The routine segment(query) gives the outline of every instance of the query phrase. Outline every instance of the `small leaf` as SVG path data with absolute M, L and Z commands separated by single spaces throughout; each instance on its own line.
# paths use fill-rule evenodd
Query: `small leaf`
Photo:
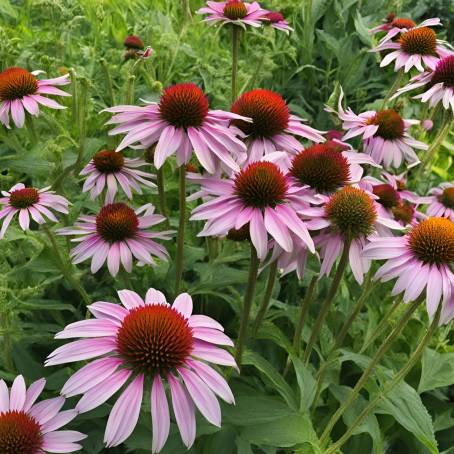
M 422 359 L 422 369 L 420 381 L 418 388 L 419 393 L 454 384 L 454 352 L 446 353 L 439 353 L 428 348 L 424 352 Z

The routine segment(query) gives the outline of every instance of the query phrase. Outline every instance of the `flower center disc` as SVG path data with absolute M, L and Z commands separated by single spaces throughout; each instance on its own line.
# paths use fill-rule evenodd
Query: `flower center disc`
M 40 426 L 31 416 L 21 411 L 10 411 L 0 414 L 0 454 L 35 454 L 42 451 L 43 438 Z
M 160 99 L 159 106 L 161 117 L 169 123 L 176 127 L 198 127 L 202 125 L 208 113 L 209 105 L 206 97 L 202 90 L 193 83 L 181 83 L 169 87 L 165 89 Z
M 415 27 L 417 25 L 411 19 L 405 18 L 396 18 L 391 22 L 391 26 L 394 27 L 401 29 L 410 29 Z
M 9 201 L 10 205 L 16 208 L 26 208 L 31 206 L 39 201 L 39 194 L 37 189 L 33 188 L 22 188 L 24 189 L 19 189 L 11 192 L 10 194 Z
M 402 221 L 405 225 L 409 224 L 413 221 L 414 217 L 415 210 L 414 208 L 410 203 L 406 202 L 401 202 L 396 206 L 392 208 L 392 212 L 396 221 Z
M 431 80 L 431 85 L 434 85 L 438 83 L 442 83 L 447 86 L 454 89 L 454 55 L 451 55 L 443 59 L 438 62 L 435 70 L 433 73 Z
M 299 153 L 293 160 L 290 172 L 302 185 L 308 185 L 313 189 L 322 193 L 331 193 L 348 182 L 350 178 L 350 173 L 348 161 L 342 154 L 330 145 L 318 144 L 307 148 Z
M 193 342 L 192 331 L 187 321 L 179 312 L 166 305 L 156 304 L 132 309 L 124 319 L 117 335 L 117 348 L 119 354 L 130 368 L 138 373 L 144 373 L 151 376 L 160 372 L 166 372 L 182 365 L 187 357 L 191 354 Z
M 273 207 L 282 202 L 286 196 L 288 185 L 285 177 L 276 164 L 269 162 L 262 161 L 250 164 L 236 175 L 234 185 L 235 192 L 243 202 L 247 206 L 258 208 Z
M 440 198 L 441 203 L 448 208 L 454 209 L 454 187 L 448 187 L 450 188 L 445 188 Z
M 387 110 L 378 111 L 374 117 L 370 121 L 371 125 L 372 124 L 378 125 L 379 127 L 376 134 L 386 140 L 393 140 L 402 138 L 404 134 L 405 127 L 404 122 L 399 114 L 395 111 L 391 109 L 385 109 Z
M 134 237 L 138 229 L 138 219 L 133 209 L 132 209 L 123 203 L 107 204 L 101 209 L 96 218 L 96 226 L 98 234 L 106 241 L 110 243 L 123 240 Z
M 398 205 L 400 198 L 398 193 L 391 185 L 387 184 L 381 184 L 373 186 L 373 193 L 380 198 L 379 199 L 378 202 L 386 208 L 390 209 Z
M 101 150 L 94 155 L 93 160 L 95 166 L 97 170 L 103 173 L 111 173 L 116 172 L 122 169 L 124 165 L 124 158 L 121 152 L 116 152 L 112 150 Z
M 325 207 L 325 213 L 332 222 L 336 229 L 345 236 L 354 239 L 372 232 L 374 223 L 377 217 L 377 214 L 372 200 L 365 191 L 350 186 L 346 186 L 332 195 Z
M 142 50 L 144 49 L 144 44 L 141 38 L 135 35 L 130 35 L 125 38 L 124 42 L 124 46 L 129 49 L 133 49 Z
M 412 29 L 403 34 L 399 39 L 402 50 L 411 55 L 417 54 L 422 55 L 436 55 L 436 33 L 432 29 L 425 27 L 421 27 L 423 28 Z
M 448 219 L 444 218 L 429 218 L 422 221 L 411 230 L 409 234 L 409 247 L 415 255 L 425 263 L 438 264 L 449 264 L 454 261 L 454 223 Z
M 0 100 L 12 100 L 19 99 L 27 95 L 35 94 L 38 88 L 38 83 L 36 78 L 31 73 L 24 69 L 19 67 L 11 67 L 0 73 Z
M 268 138 L 283 132 L 288 126 L 290 115 L 288 107 L 282 97 L 278 94 L 272 91 L 263 89 L 256 89 L 245 93 L 232 105 L 231 111 L 237 114 L 252 118 L 253 122 L 251 123 L 240 120 L 234 120 L 232 123 L 239 128 L 246 134 L 256 137 L 263 137 Z
M 243 2 L 239 0 L 229 0 L 225 5 L 223 11 L 224 16 L 232 20 L 236 20 L 244 18 L 247 14 L 247 9 Z

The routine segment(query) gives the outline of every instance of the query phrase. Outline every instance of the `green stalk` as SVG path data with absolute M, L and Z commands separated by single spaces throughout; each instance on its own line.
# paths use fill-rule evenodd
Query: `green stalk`
M 109 96 L 110 105 L 113 106 L 117 103 L 115 101 L 115 97 L 112 80 L 107 62 L 104 58 L 101 58 L 100 61 L 101 65 L 104 75 L 105 82 L 107 87 L 107 91 Z
M 184 236 L 185 228 L 186 200 L 186 169 L 184 164 L 179 167 L 179 224 L 177 242 L 177 246 L 175 264 L 175 270 L 176 274 L 175 281 L 175 294 L 177 295 L 180 290 L 183 271 Z
M 240 30 L 238 26 L 232 24 L 231 28 L 232 34 L 231 32 L 232 50 L 232 63 L 231 86 L 231 98 L 232 104 L 236 100 L 238 96 L 237 87 L 238 60 Z
M 323 324 L 339 287 L 343 275 L 348 263 L 349 253 L 351 241 L 350 239 L 345 239 L 344 245 L 341 257 L 335 275 L 333 279 L 327 296 L 323 304 L 318 317 L 315 323 L 303 357 L 303 362 L 307 364 L 308 363 L 314 346 L 317 340 Z
M 270 302 L 276 279 L 277 271 L 277 259 L 269 267 L 269 271 L 267 283 L 264 296 L 257 314 L 256 317 L 253 329 L 253 337 L 257 334 L 264 317 L 266 313 Z
M 4 313 L 2 319 L 2 326 L 3 348 L 3 353 L 5 369 L 8 371 L 14 371 L 14 365 L 12 357 L 11 348 L 12 346 L 10 333 L 11 329 L 10 317 L 9 313 Z
M 251 242 L 250 246 L 251 252 L 250 260 L 248 281 L 243 303 L 242 313 L 238 338 L 236 344 L 235 358 L 238 368 L 241 368 L 242 357 L 247 335 L 247 331 L 250 313 L 254 297 L 257 280 L 259 266 L 260 262 L 255 249 Z
M 45 233 L 49 240 L 63 275 L 68 282 L 80 295 L 84 301 L 87 306 L 91 304 L 90 298 L 85 290 L 74 276 L 74 272 L 71 268 L 73 266 L 67 266 L 60 252 L 59 247 L 57 243 L 54 235 L 48 227 L 44 224 L 42 224 L 41 227 Z
M 125 102 L 128 105 L 133 103 L 134 101 L 134 88 L 136 76 L 132 75 L 128 76 L 127 87 Z
M 29 136 L 32 147 L 33 147 L 38 144 L 38 137 L 34 123 L 32 118 L 30 115 L 26 114 L 25 118 L 25 122 L 26 126 Z
M 360 354 L 367 350 L 369 347 L 383 332 L 385 330 L 391 316 L 394 312 L 400 305 L 400 300 L 398 300 L 393 304 L 392 304 L 388 311 L 382 318 L 380 322 L 377 326 L 374 331 L 369 338 L 365 343 L 359 352 Z
M 395 340 L 402 331 L 410 318 L 423 299 L 421 297 L 411 303 L 399 321 L 397 325 L 388 336 L 382 344 L 359 379 L 349 396 L 341 405 L 331 418 L 325 428 L 320 438 L 320 442 L 322 446 L 326 445 L 331 432 L 334 426 L 342 416 L 346 410 L 356 398 L 363 387 L 373 372 L 375 367 L 387 352 Z
M 336 442 L 326 450 L 326 454 L 333 454 L 338 451 L 341 447 L 353 434 L 355 430 L 386 395 L 388 395 L 406 376 L 417 363 L 428 344 L 434 332 L 438 326 L 441 310 L 441 305 L 439 305 L 437 312 L 425 335 L 423 337 L 418 343 L 418 347 L 417 348 L 410 357 L 407 363 L 384 388 L 382 392 L 377 394 L 377 395 L 363 410 L 353 422 L 343 436 Z

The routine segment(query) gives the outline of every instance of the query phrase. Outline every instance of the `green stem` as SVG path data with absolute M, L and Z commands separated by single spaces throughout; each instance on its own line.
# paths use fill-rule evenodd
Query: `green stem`
M 389 349 L 395 340 L 402 331 L 410 318 L 423 299 L 421 297 L 411 303 L 399 321 L 397 326 L 392 331 L 381 345 L 359 379 L 349 396 L 341 405 L 331 418 L 325 428 L 320 438 L 320 442 L 322 446 L 326 445 L 331 432 L 334 426 L 344 413 L 345 411 L 356 398 L 363 387 L 373 372 L 375 367 Z
M 11 348 L 12 344 L 10 335 L 11 329 L 10 317 L 9 313 L 5 312 L 2 317 L 2 325 L 3 349 L 5 369 L 8 371 L 14 371 L 14 365 L 12 357 Z
M 277 260 L 270 265 L 269 270 L 267 285 L 265 291 L 265 293 L 256 317 L 253 329 L 253 336 L 255 336 L 259 329 L 268 308 L 276 279 L 278 265 L 277 267 Z
M 136 77 L 133 75 L 128 76 L 127 87 L 125 102 L 127 105 L 132 104 L 133 104 L 134 100 L 134 91 L 135 81 Z
M 68 282 L 80 295 L 84 301 L 87 306 L 91 304 L 90 298 L 88 294 L 75 277 L 71 266 L 68 267 L 63 258 L 60 252 L 59 247 L 56 241 L 55 237 L 49 228 L 44 224 L 41 227 L 47 236 L 50 242 L 56 258 L 61 270 L 63 275 Z
M 238 59 L 239 43 L 240 30 L 238 26 L 232 24 L 231 28 L 232 34 L 231 33 L 232 49 L 232 63 L 231 86 L 231 98 L 232 104 L 236 100 L 238 95 L 237 88 Z
M 78 82 L 76 74 L 74 69 L 70 69 L 71 87 L 71 95 L 72 107 L 71 111 L 72 115 L 72 120 L 73 124 L 77 124 L 78 120 Z
M 177 295 L 180 290 L 183 271 L 183 263 L 184 241 L 185 224 L 186 202 L 186 169 L 184 164 L 179 167 L 179 225 L 178 232 L 176 256 L 175 269 L 176 274 L 175 281 L 175 294 Z
M 257 280 L 259 266 L 260 262 L 255 249 L 251 242 L 250 246 L 251 250 L 251 254 L 249 272 L 248 281 L 243 303 L 243 306 L 238 337 L 236 344 L 235 358 L 238 368 L 241 368 L 242 357 L 245 343 L 247 336 L 247 331 L 250 313 L 254 297 Z
M 390 88 L 383 101 L 381 109 L 384 110 L 389 100 L 397 91 L 400 87 L 403 77 L 405 73 L 404 73 L 403 69 L 400 69 L 397 74 L 396 78 L 393 84 Z
M 105 82 L 107 87 L 107 89 L 109 96 L 110 105 L 113 106 L 117 103 L 115 101 L 115 97 L 112 80 L 107 62 L 104 58 L 100 59 L 101 66 L 103 70 Z
M 347 266 L 348 262 L 351 240 L 345 239 L 344 245 L 341 257 L 335 275 L 333 279 L 327 296 L 323 304 L 318 317 L 315 323 L 303 357 L 303 362 L 308 363 L 314 346 L 318 338 L 321 329 L 336 294 L 338 289 L 344 272 Z
M 33 147 L 38 144 L 38 137 L 34 123 L 33 119 L 30 115 L 26 115 L 25 120 L 27 130 L 29 134 L 30 141 L 32 146 Z
M 427 346 L 431 338 L 439 323 L 441 309 L 441 305 L 439 305 L 436 315 L 422 339 L 418 342 L 418 346 L 417 348 L 410 357 L 407 363 L 384 388 L 382 392 L 377 394 L 377 395 L 363 410 L 348 428 L 346 432 L 342 437 L 326 450 L 326 454 L 333 454 L 338 451 L 341 447 L 353 434 L 355 430 L 386 395 L 388 395 L 406 376 L 416 364 Z
M 360 354 L 367 350 L 369 347 L 383 332 L 385 330 L 391 316 L 400 305 L 400 300 L 398 300 L 393 304 L 392 304 L 388 311 L 382 318 L 380 322 L 377 326 L 374 331 L 369 338 L 365 343 L 359 352 Z
M 161 168 L 157 169 L 157 185 L 159 201 L 159 205 L 161 214 L 168 220 L 168 215 L 166 203 L 165 187 L 164 178 L 164 171 L 162 166 Z

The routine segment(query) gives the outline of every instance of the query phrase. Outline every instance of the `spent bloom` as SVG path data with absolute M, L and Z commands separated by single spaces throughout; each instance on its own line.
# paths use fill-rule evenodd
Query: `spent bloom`
M 23 231 L 28 230 L 30 225 L 30 217 L 39 224 L 44 224 L 47 218 L 55 223 L 59 221 L 51 211 L 51 209 L 64 214 L 68 214 L 68 200 L 61 196 L 50 190 L 50 186 L 42 189 L 38 189 L 31 187 L 26 187 L 21 182 L 12 187 L 9 191 L 1 191 L 3 197 L 0 198 L 0 205 L 4 205 L 0 212 L 0 220 L 4 218 L 0 234 L 0 238 L 3 238 L 7 229 L 15 215 L 18 214 L 19 225 Z
M 262 21 L 268 13 L 268 11 L 261 8 L 258 2 L 254 2 L 250 3 L 239 0 L 230 0 L 223 2 L 208 1 L 206 6 L 198 10 L 197 14 L 206 15 L 208 16 L 202 20 L 212 24 L 222 23 L 220 25 L 231 24 L 244 27 L 247 25 L 255 27 L 259 27 L 262 25 Z
M 58 230 L 57 234 L 75 236 L 71 241 L 81 243 L 71 250 L 72 263 L 77 264 L 91 258 L 91 272 L 96 273 L 106 262 L 111 275 L 116 276 L 122 263 L 125 270 L 130 273 L 132 269 L 133 257 L 141 264 L 155 265 L 152 255 L 162 260 L 167 260 L 168 254 L 165 248 L 154 239 L 169 240 L 172 231 L 153 232 L 147 230 L 151 227 L 164 221 L 164 216 L 154 214 L 154 208 L 150 203 L 134 210 L 124 203 L 114 203 L 103 206 L 96 216 L 81 215 L 73 227 L 66 227 Z
M 127 133 L 115 151 L 120 151 L 129 146 L 137 144 L 131 148 L 147 149 L 156 143 L 154 155 L 154 166 L 159 169 L 170 155 L 176 154 L 176 159 L 179 166 L 186 164 L 190 161 L 193 149 L 201 165 L 210 173 L 214 173 L 221 166 L 230 172 L 239 170 L 238 162 L 242 162 L 246 159 L 244 143 L 235 136 L 240 132 L 228 127 L 230 121 L 236 119 L 248 121 L 248 119 L 230 112 L 218 110 L 209 110 L 208 100 L 202 90 L 193 83 L 181 83 L 166 88 L 163 93 L 158 103 L 151 102 L 146 106 L 140 106 L 120 105 L 104 110 L 115 114 L 106 124 L 118 124 L 115 128 L 108 132 L 112 135 Z
M 379 208 L 374 196 L 363 190 L 352 186 L 346 186 L 332 194 L 324 206 L 303 208 L 298 211 L 307 220 L 306 225 L 311 230 L 320 230 L 319 234 L 314 238 L 315 245 L 319 248 L 322 261 L 320 272 L 320 276 L 328 275 L 337 259 L 340 255 L 345 243 L 350 241 L 349 256 L 349 262 L 354 276 L 358 283 L 362 284 L 364 275 L 370 269 L 370 260 L 361 256 L 361 252 L 372 236 L 383 231 L 383 228 L 389 228 L 401 230 L 402 228 L 398 223 L 391 219 L 379 215 Z
M 71 96 L 55 86 L 69 85 L 69 75 L 65 75 L 54 79 L 39 79 L 35 76 L 44 71 L 35 71 L 31 72 L 19 67 L 10 67 L 0 73 L 0 122 L 9 129 L 10 114 L 15 125 L 19 128 L 23 127 L 25 120 L 25 116 L 27 112 L 33 116 L 39 116 L 39 104 L 55 109 L 64 109 L 65 107 L 61 105 L 54 100 L 42 95 Z
M 248 165 L 230 178 L 206 181 L 203 189 L 213 198 L 194 209 L 190 220 L 207 220 L 204 228 L 198 236 L 220 236 L 225 235 L 232 229 L 239 229 L 248 224 L 251 241 L 255 248 L 260 259 L 264 259 L 268 251 L 268 233 L 284 251 L 291 252 L 293 249 L 293 235 L 299 237 L 307 246 L 310 251 L 314 252 L 314 246 L 305 224 L 298 216 L 292 201 L 297 202 L 300 197 L 302 190 L 296 187 L 288 176 L 284 174 L 276 164 L 266 161 L 258 161 Z
M 411 68 L 415 67 L 419 72 L 424 72 L 424 66 L 434 70 L 440 58 L 442 58 L 452 53 L 437 37 L 436 33 L 430 28 L 426 26 L 420 26 L 404 31 L 394 29 L 394 35 L 400 33 L 398 40 L 394 41 L 388 36 L 391 32 L 371 51 L 376 52 L 391 50 L 383 59 L 380 64 L 381 68 L 395 61 L 395 72 L 403 68 L 404 72 L 408 72 Z M 439 19 L 431 19 L 435 21 Z
M 414 150 L 415 149 L 428 150 L 428 145 L 411 137 L 408 132 L 410 127 L 419 123 L 418 120 L 403 119 L 394 109 L 388 109 L 377 111 L 367 111 L 358 115 L 354 113 L 351 108 L 344 109 L 342 105 L 343 93 L 342 91 L 338 103 L 338 112 L 327 106 L 326 111 L 336 113 L 343 122 L 343 129 L 347 131 L 342 140 L 347 140 L 354 137 L 362 136 L 364 148 L 364 152 L 370 155 L 379 164 L 383 163 L 385 167 L 399 167 L 404 159 L 411 166 L 417 165 L 420 161 Z
M 154 179 L 156 176 L 138 169 L 141 167 L 150 165 L 147 162 L 139 158 L 129 159 L 123 156 L 122 152 L 116 152 L 113 150 L 101 150 L 94 155 L 92 159 L 79 174 L 87 176 L 83 188 L 83 192 L 90 191 L 91 198 L 94 199 L 100 195 L 106 186 L 105 203 L 113 203 L 119 185 L 128 198 L 132 200 L 132 190 L 142 195 L 141 184 L 151 188 L 157 187 L 150 179 Z
M 235 120 L 231 122 L 247 136 L 246 141 L 248 149 L 248 162 L 259 161 L 263 156 L 276 151 L 295 153 L 301 150 L 301 143 L 293 136 L 299 136 L 318 143 L 325 140 L 320 131 L 302 123 L 304 120 L 290 113 L 289 108 L 283 98 L 277 93 L 270 90 L 260 89 L 254 89 L 241 95 L 232 105 L 231 111 L 236 114 L 250 118 L 253 122 L 247 122 L 243 120 Z
M 205 362 L 236 367 L 233 357 L 218 345 L 234 346 L 232 342 L 223 332 L 223 327 L 216 321 L 205 315 L 192 315 L 193 305 L 191 297 L 186 293 L 179 294 L 172 305 L 168 304 L 164 295 L 151 287 L 146 294 L 145 301 L 135 292 L 128 290 L 119 290 L 118 295 L 123 306 L 106 302 L 97 302 L 87 307 L 95 318 L 72 323 L 56 335 L 57 339 L 83 338 L 60 347 L 50 354 L 46 366 L 89 360 L 100 357 L 84 366 L 70 378 L 62 388 L 61 394 L 67 397 L 83 394 L 76 407 L 77 412 L 87 412 L 101 405 L 124 386 L 109 415 L 104 438 L 107 447 L 118 446 L 130 436 L 138 422 L 144 391 L 144 382 L 151 387 L 151 408 L 153 433 L 152 452 L 157 453 L 163 448 L 168 437 L 170 426 L 169 405 L 164 384 L 168 385 L 175 418 L 184 444 L 190 449 L 196 434 L 195 407 L 211 424 L 221 426 L 221 411 L 216 395 L 228 403 L 234 403 L 234 397 L 225 379 L 213 368 Z
M 430 191 L 431 196 L 429 197 L 430 201 L 430 204 L 427 209 L 427 213 L 429 216 L 440 217 L 444 217 L 449 219 L 454 222 L 454 183 L 442 183 L 439 187 L 435 188 Z
M 416 89 L 422 88 L 426 91 L 413 97 L 420 100 L 424 103 L 429 102 L 429 107 L 435 107 L 440 101 L 446 110 L 451 109 L 454 115 L 454 55 L 450 55 L 438 61 L 436 66 L 433 71 L 426 71 L 412 78 L 408 84 L 397 91 L 395 95 L 391 99 L 398 96 L 403 93 Z
M 288 34 L 288 33 L 294 29 L 290 27 L 288 22 L 280 12 L 274 11 L 269 11 L 264 17 L 263 21 L 265 25 L 268 24 L 273 28 L 283 31 Z
M 33 383 L 27 388 L 23 377 L 20 375 L 15 378 L 10 390 L 4 381 L 0 379 L 0 453 L 5 454 L 23 454 L 66 453 L 78 451 L 83 448 L 78 442 L 86 438 L 84 434 L 71 430 L 59 430 L 77 416 L 77 410 L 68 410 L 60 411 L 65 403 L 65 397 L 59 397 L 36 402 L 44 388 L 46 381 L 43 377 Z
M 450 219 L 434 217 L 423 220 L 402 237 L 391 237 L 375 238 L 364 248 L 363 257 L 369 259 L 388 260 L 377 272 L 374 278 L 386 281 L 397 279 L 391 295 L 395 295 L 404 292 L 403 301 L 407 303 L 416 299 L 426 290 L 426 303 L 429 316 L 433 317 L 441 300 L 442 307 L 440 323 L 446 323 L 454 317 L 454 276 L 450 268 L 454 262 L 454 224 Z

